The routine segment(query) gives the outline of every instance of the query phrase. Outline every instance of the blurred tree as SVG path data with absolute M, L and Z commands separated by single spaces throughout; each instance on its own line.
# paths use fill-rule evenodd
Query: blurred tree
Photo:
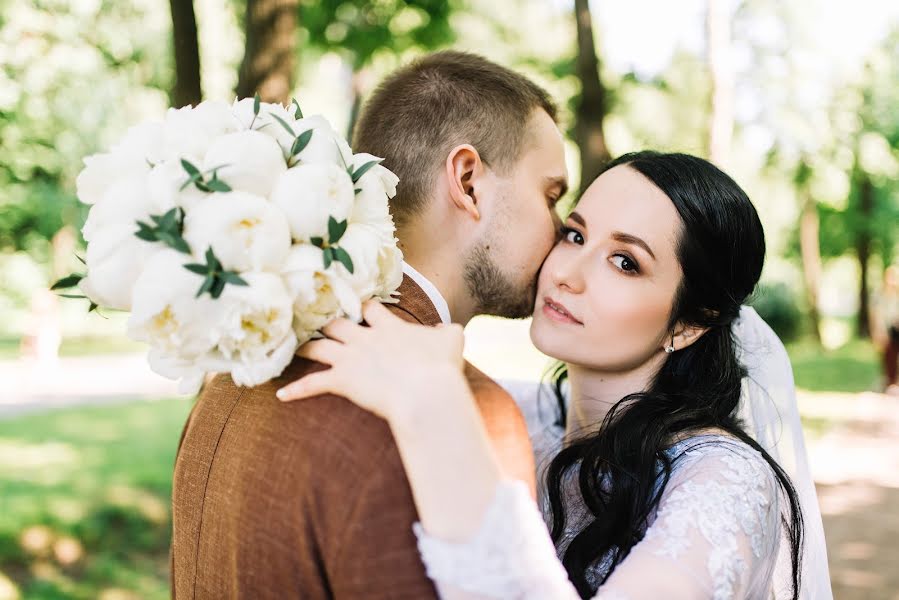
M 729 158 L 734 126 L 734 75 L 732 62 L 731 37 L 731 16 L 724 0 L 707 0 L 706 26 L 707 30 L 707 58 L 712 87 L 709 126 L 708 158 L 721 168 L 726 168 Z
M 263 101 L 289 104 L 296 76 L 297 20 L 298 0 L 246 0 L 245 21 L 245 53 L 240 66 L 236 93 L 239 98 L 251 97 L 258 92 Z
M 172 26 L 175 72 L 175 79 L 171 94 L 171 102 L 173 107 L 180 107 L 199 104 L 202 99 L 202 93 L 200 71 L 200 59 L 196 19 L 192 0 L 170 0 L 170 8 L 172 19 Z
M 382 0 L 378 2 L 359 0 L 301 0 L 299 6 L 300 25 L 311 45 L 321 51 L 337 53 L 354 73 L 350 79 L 351 112 L 347 135 L 350 137 L 369 82 L 368 67 L 378 54 L 400 56 L 412 49 L 431 50 L 452 43 L 456 38 L 449 19 L 459 2 L 453 0 Z
M 597 53 L 593 30 L 593 21 L 588 0 L 574 0 L 574 15 L 576 24 L 577 38 L 576 71 L 581 84 L 581 92 L 576 100 L 575 119 L 575 140 L 580 151 L 580 196 L 598 175 L 603 165 L 610 157 L 606 143 L 603 125 L 608 109 L 607 94 L 600 77 L 600 63 Z

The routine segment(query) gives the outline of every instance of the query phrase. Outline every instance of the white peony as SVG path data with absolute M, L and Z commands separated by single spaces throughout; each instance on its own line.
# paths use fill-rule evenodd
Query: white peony
M 230 372 L 235 385 L 255 386 L 278 376 L 291 361 L 298 346 L 298 341 L 292 327 L 291 299 L 280 277 L 269 273 L 244 273 L 244 277 L 250 286 L 227 285 L 222 294 L 215 302 L 219 303 L 219 317 L 215 327 L 218 337 L 217 347 L 196 361 L 206 371 Z
M 177 392 L 183 394 L 189 394 L 193 395 L 199 392 L 205 377 L 204 367 L 195 360 L 188 360 L 179 358 L 166 353 L 157 348 L 151 347 L 148 353 L 148 363 L 152 371 L 166 378 L 179 381 Z
M 91 206 L 82 231 L 85 241 L 91 242 L 96 235 L 118 231 L 125 231 L 132 233 L 138 231 L 137 220 L 153 225 L 149 215 L 161 215 L 174 207 L 171 198 L 150 193 L 147 184 L 145 176 L 139 178 L 119 180 L 107 189 L 102 199 Z
M 195 108 L 188 106 L 178 109 L 170 108 L 165 115 L 164 130 L 163 154 L 166 159 L 172 160 L 186 158 L 198 166 L 214 140 L 220 136 L 239 130 L 239 123 L 226 103 L 218 101 L 204 101 Z
M 113 147 L 109 153 L 99 153 L 84 158 L 85 167 L 76 178 L 76 192 L 80 201 L 86 204 L 94 204 L 102 199 L 109 188 L 121 181 L 139 181 L 148 173 L 152 165 L 162 160 L 161 150 L 163 135 L 163 127 L 161 122 L 147 122 L 129 129 L 121 141 Z
M 402 282 L 403 278 L 403 272 L 402 267 L 403 259 L 403 255 L 395 242 L 382 246 L 378 255 L 378 264 L 379 272 L 376 293 L 382 301 L 395 301 L 394 294 Z
M 126 311 L 132 308 L 132 287 L 140 275 L 146 261 L 165 247 L 161 244 L 147 242 L 136 238 L 131 230 L 117 227 L 94 233 L 87 247 L 85 259 L 87 270 L 86 277 L 79 282 L 79 288 L 92 301 L 102 307 Z
M 290 295 L 293 299 L 294 328 L 301 343 L 306 342 L 318 330 L 334 318 L 343 315 L 356 321 L 361 320 L 361 301 L 347 280 L 340 276 L 335 263 L 325 270 L 322 250 L 312 245 L 303 244 L 292 247 L 284 266 L 282 274 Z
M 282 174 L 275 185 L 270 198 L 271 202 L 280 208 L 286 216 L 294 239 L 307 242 L 313 237 L 321 237 L 327 240 L 329 216 L 339 222 L 348 219 L 353 206 L 354 196 L 352 181 L 346 172 L 335 164 L 321 163 L 292 167 Z
M 268 136 L 256 131 L 240 131 L 222 136 L 212 141 L 203 161 L 201 170 L 206 180 L 212 177 L 211 169 L 217 169 L 217 177 L 230 186 L 232 190 L 249 192 L 264 197 L 268 197 L 277 178 L 286 171 L 287 167 L 277 143 Z
M 353 273 L 351 273 L 341 264 L 335 267 L 349 283 L 358 297 L 366 299 L 375 294 L 378 286 L 379 276 L 379 252 L 384 243 L 380 233 L 374 228 L 366 225 L 356 224 L 351 224 L 337 245 L 342 248 L 350 255 L 353 265 Z
M 291 245 L 290 231 L 284 215 L 279 209 L 263 198 L 246 192 L 213 193 L 197 203 L 185 216 L 183 236 L 192 250 L 195 258 L 202 259 L 208 247 L 212 247 L 216 256 L 227 270 L 246 271 L 274 271 L 280 268 Z
M 137 341 L 146 342 L 166 355 L 186 360 L 192 360 L 214 349 L 218 341 L 217 325 L 221 320 L 222 305 L 206 293 L 196 298 L 204 279 L 202 275 L 191 273 L 183 265 L 192 262 L 189 256 L 166 247 L 150 258 L 133 286 L 133 304 L 127 326 L 128 337 Z
M 354 187 L 360 191 L 356 195 L 356 199 L 350 221 L 354 223 L 373 225 L 384 231 L 387 237 L 393 238 L 393 222 L 389 209 L 389 199 L 395 196 L 397 184 L 399 180 L 393 173 L 379 164 L 368 170 L 357 182 Z M 353 157 L 353 168 L 358 169 L 367 163 L 378 158 L 368 154 L 358 154 Z
M 331 163 L 348 169 L 352 160 L 352 151 L 344 138 L 336 132 L 328 121 L 323 116 L 315 115 L 295 121 L 292 126 L 297 136 L 312 129 L 313 133 L 305 148 L 293 160 L 299 164 L 322 163 Z M 285 150 L 289 152 L 289 147 Z
M 164 206 L 178 206 L 186 210 L 190 210 L 199 202 L 209 196 L 209 192 L 202 191 L 193 184 L 184 186 L 190 177 L 178 160 L 170 160 L 156 165 L 146 177 L 146 183 L 149 195 L 154 198 L 157 204 Z

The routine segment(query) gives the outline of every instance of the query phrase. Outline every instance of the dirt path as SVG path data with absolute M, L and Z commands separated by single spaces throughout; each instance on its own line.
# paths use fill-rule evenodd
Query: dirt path
M 804 417 L 826 420 L 825 434 L 809 440 L 810 463 L 815 477 L 824 522 L 834 595 L 837 600 L 899 600 L 899 398 L 869 393 L 863 394 L 801 393 L 800 409 Z

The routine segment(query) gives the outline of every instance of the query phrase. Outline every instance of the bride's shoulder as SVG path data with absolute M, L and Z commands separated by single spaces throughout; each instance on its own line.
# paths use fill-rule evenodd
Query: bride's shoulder
M 772 467 L 758 450 L 734 436 L 724 432 L 709 431 L 681 439 L 669 448 L 668 453 L 672 461 L 673 480 L 679 481 L 701 479 L 733 484 L 750 489 L 763 492 L 767 495 L 773 494 L 777 488 L 776 476 Z

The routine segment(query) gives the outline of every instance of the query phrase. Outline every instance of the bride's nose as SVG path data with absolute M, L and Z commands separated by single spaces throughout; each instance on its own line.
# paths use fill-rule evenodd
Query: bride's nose
M 575 257 L 566 257 L 565 259 L 558 261 L 550 267 L 550 274 L 552 283 L 557 288 L 575 294 L 583 292 L 584 288 L 584 282 L 583 271 L 580 259 Z

